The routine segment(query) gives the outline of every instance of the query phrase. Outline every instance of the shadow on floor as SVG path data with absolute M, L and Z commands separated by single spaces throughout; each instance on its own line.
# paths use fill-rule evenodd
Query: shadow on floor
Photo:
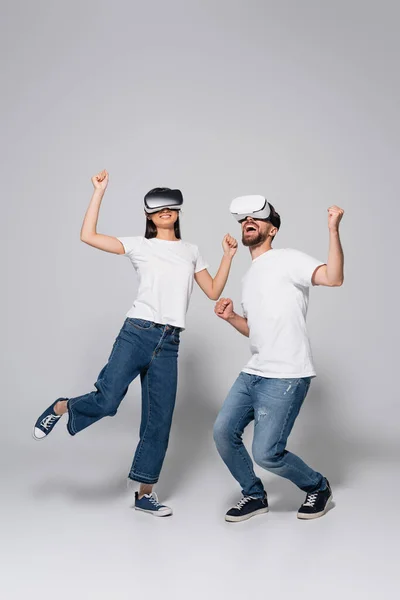
M 31 486 L 31 491 L 33 498 L 48 498 L 60 495 L 68 498 L 79 503 L 107 503 L 122 497 L 127 493 L 126 477 L 122 476 L 113 479 L 107 478 L 102 481 L 85 480 L 87 481 L 75 480 L 69 475 L 67 478 L 56 477 L 48 478 Z
M 188 355 L 180 364 L 184 376 L 180 388 L 180 397 L 177 405 L 166 459 L 157 489 L 160 498 L 165 502 L 174 493 L 184 494 L 188 485 L 195 486 L 199 471 L 212 470 L 212 492 L 218 495 L 218 483 L 215 479 L 215 468 L 219 469 L 226 489 L 226 477 L 231 477 L 217 454 L 212 437 L 213 425 L 218 412 L 217 401 L 222 406 L 223 398 L 216 399 L 212 381 L 204 380 L 204 368 L 199 372 L 195 355 Z M 391 451 L 383 446 L 377 447 L 375 443 L 350 440 L 342 434 L 343 426 L 334 411 L 335 403 L 334 390 L 327 390 L 319 380 L 314 380 L 307 398 L 288 443 L 288 449 L 297 454 L 313 468 L 327 476 L 333 489 L 348 482 L 359 465 L 374 459 L 386 460 Z M 125 419 L 119 419 L 104 443 L 101 431 L 109 432 L 110 423 L 105 420 L 96 429 L 87 433 L 90 437 L 85 443 L 91 447 L 91 454 L 85 451 L 85 446 L 79 448 L 74 445 L 74 449 L 56 471 L 58 475 L 34 484 L 32 492 L 35 497 L 42 497 L 61 494 L 80 502 L 104 502 L 116 499 L 127 493 L 127 473 L 120 473 L 110 478 L 107 473 L 96 473 L 96 478 L 82 478 L 81 472 L 76 480 L 71 475 L 71 463 L 79 465 L 81 452 L 85 452 L 87 471 L 113 454 L 110 467 L 115 474 L 114 457 L 117 467 L 121 468 L 121 456 L 128 455 L 126 466 L 129 466 L 129 455 L 133 455 L 135 439 L 131 432 L 139 428 L 139 405 L 134 409 L 128 408 Z M 256 472 L 264 482 L 273 510 L 281 512 L 297 510 L 304 498 L 304 493 L 289 482 L 264 471 L 256 466 Z M 232 492 L 227 499 L 227 507 L 240 499 L 240 486 L 231 478 Z M 251 424 L 245 434 L 246 447 L 251 448 L 252 428 Z M 201 489 L 199 498 L 203 497 L 210 491 Z M 116 437 L 120 439 L 117 453 L 115 449 Z M 92 444 L 98 442 L 98 451 Z

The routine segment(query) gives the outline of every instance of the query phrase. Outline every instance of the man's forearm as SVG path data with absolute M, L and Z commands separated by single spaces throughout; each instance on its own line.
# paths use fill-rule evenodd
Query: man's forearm
M 235 313 L 233 313 L 233 315 L 228 319 L 227 320 L 231 325 L 243 335 L 247 337 L 249 337 L 249 329 L 247 321 L 245 318 Z
M 339 230 L 330 231 L 329 242 L 329 249 L 327 265 L 327 270 L 326 272 L 329 283 L 333 285 L 342 285 L 344 278 L 344 256 L 339 234 Z

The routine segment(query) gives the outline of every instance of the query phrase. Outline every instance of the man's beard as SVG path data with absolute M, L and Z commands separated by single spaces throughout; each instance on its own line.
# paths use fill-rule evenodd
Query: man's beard
M 246 240 L 244 232 L 242 235 L 242 244 L 245 246 L 250 247 L 259 245 L 265 242 L 268 236 L 267 232 L 264 233 L 258 232 L 258 235 L 254 237 L 250 237 L 250 235 Z

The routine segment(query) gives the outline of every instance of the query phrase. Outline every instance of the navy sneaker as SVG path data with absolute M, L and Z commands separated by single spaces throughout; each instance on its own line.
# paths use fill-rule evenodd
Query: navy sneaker
M 243 496 L 236 506 L 230 509 L 225 516 L 225 520 L 229 522 L 236 522 L 246 520 L 258 514 L 267 513 L 269 510 L 267 498 L 267 494 L 265 494 L 264 498 L 255 498 L 248 496 Z
M 54 409 L 55 404 L 59 401 L 67 400 L 64 398 L 60 398 L 55 402 L 45 411 L 41 415 L 36 422 L 34 427 L 33 436 L 35 440 L 42 440 L 52 431 L 54 427 L 58 422 L 62 415 L 55 414 Z
M 327 511 L 329 507 L 329 504 L 333 498 L 332 490 L 328 481 L 326 479 L 326 488 L 317 492 L 307 493 L 306 499 L 298 511 L 297 516 L 300 519 L 314 519 L 323 516 Z
M 145 512 L 157 517 L 164 517 L 172 515 L 172 509 L 166 506 L 159 503 L 158 498 L 155 492 L 145 495 L 139 499 L 139 495 L 137 491 L 135 494 L 135 509 L 140 511 Z

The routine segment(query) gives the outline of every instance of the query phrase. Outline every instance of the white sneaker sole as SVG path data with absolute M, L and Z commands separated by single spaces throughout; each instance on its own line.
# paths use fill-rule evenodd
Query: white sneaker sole
M 320 513 L 310 513 L 312 514 L 304 513 L 297 513 L 297 518 L 301 520 L 310 520 L 324 516 L 327 512 L 329 508 L 329 506 L 333 499 L 333 495 L 331 495 L 328 499 L 326 504 L 324 510 L 319 512 Z
M 230 522 L 239 522 L 250 519 L 252 517 L 260 514 L 264 514 L 269 512 L 269 508 L 267 507 L 268 508 L 257 509 L 259 510 L 253 512 L 246 515 L 235 517 L 237 516 L 225 515 L 225 521 Z
M 161 511 L 153 511 L 145 509 L 140 508 L 135 506 L 135 510 L 149 514 L 156 517 L 164 517 L 171 516 L 173 513 L 172 509 L 168 509 Z

